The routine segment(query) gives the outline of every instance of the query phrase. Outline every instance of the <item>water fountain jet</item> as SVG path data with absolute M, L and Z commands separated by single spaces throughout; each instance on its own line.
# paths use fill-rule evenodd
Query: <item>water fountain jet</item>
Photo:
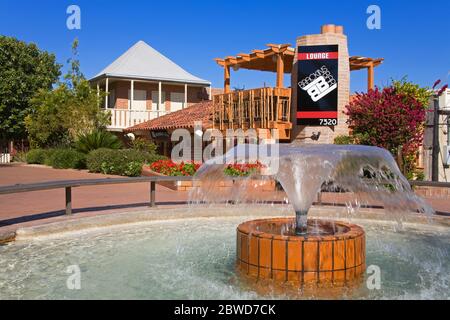
M 431 208 L 420 198 L 415 195 L 406 179 L 401 173 L 389 151 L 377 147 L 324 145 L 317 146 L 275 145 L 275 152 L 260 151 L 268 146 L 237 145 L 222 157 L 209 160 L 197 171 L 197 177 L 201 182 L 201 187 L 197 189 L 194 199 L 204 202 L 214 202 L 228 200 L 235 202 L 244 201 L 247 191 L 242 194 L 233 190 L 232 195 L 226 195 L 213 184 L 225 180 L 224 168 L 231 163 L 249 163 L 260 161 L 266 167 L 265 173 L 280 183 L 286 194 L 296 214 L 295 218 L 279 218 L 250 221 L 240 224 L 237 229 L 237 266 L 243 273 L 258 279 L 269 279 L 302 283 L 314 283 L 331 281 L 333 283 L 352 281 L 365 272 L 365 232 L 360 226 L 343 222 L 308 219 L 308 212 L 316 196 L 324 185 L 333 186 L 352 193 L 356 199 L 363 197 L 372 202 L 382 204 L 387 212 L 409 211 L 432 212 Z

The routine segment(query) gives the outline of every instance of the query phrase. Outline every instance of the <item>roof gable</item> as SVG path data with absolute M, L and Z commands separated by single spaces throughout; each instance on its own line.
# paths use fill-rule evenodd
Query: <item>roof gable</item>
M 161 81 L 169 81 L 200 84 L 209 85 L 210 83 L 191 74 L 153 48 L 143 41 L 139 41 L 112 63 L 93 78 L 94 79 L 104 76 L 117 77 L 122 77 L 136 79 L 156 80 Z

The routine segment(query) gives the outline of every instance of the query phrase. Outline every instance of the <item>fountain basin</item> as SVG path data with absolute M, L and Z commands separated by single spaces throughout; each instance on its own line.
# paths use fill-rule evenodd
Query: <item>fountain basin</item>
M 343 283 L 356 280 L 365 272 L 365 263 L 366 259 L 365 250 L 366 242 L 364 229 L 357 225 L 340 222 L 321 220 L 308 220 L 308 234 L 299 236 L 295 234 L 295 218 L 273 218 L 244 222 L 237 227 L 237 268 L 245 275 L 259 279 L 271 279 L 277 281 L 285 281 L 300 283 Z

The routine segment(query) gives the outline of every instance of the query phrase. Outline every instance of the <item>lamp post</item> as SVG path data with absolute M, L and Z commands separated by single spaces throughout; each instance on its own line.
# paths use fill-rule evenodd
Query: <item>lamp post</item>
M 432 181 L 439 181 L 439 154 L 440 150 L 439 137 L 439 96 L 435 94 L 433 98 L 434 105 L 433 116 L 433 132 L 432 155 Z
M 432 159 L 432 181 L 439 182 L 439 155 L 440 151 L 439 132 L 439 98 L 447 89 L 449 85 L 444 85 L 438 92 L 433 95 L 433 108 L 434 106 L 433 113 L 433 126 Z M 440 79 L 434 83 L 433 91 L 439 83 L 440 85 Z

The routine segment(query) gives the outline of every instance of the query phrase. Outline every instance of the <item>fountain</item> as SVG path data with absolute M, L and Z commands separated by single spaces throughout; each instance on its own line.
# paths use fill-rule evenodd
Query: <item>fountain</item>
M 263 174 L 278 181 L 286 193 L 289 201 L 295 212 L 295 218 L 275 218 L 244 222 L 237 227 L 237 267 L 243 273 L 257 279 L 268 279 L 301 283 L 343 283 L 358 279 L 365 271 L 365 231 L 359 226 L 343 222 L 308 219 L 308 212 L 319 191 L 325 186 L 329 189 L 342 190 L 353 193 L 355 201 L 360 204 L 363 199 L 382 204 L 386 211 L 394 215 L 405 210 L 428 213 L 433 211 L 424 201 L 413 193 L 407 180 L 401 173 L 390 153 L 386 150 L 377 147 L 324 145 L 318 146 L 274 145 L 269 151 L 267 145 L 259 146 L 242 144 L 232 149 L 223 156 L 209 160 L 200 168 L 196 176 L 202 182 L 192 197 L 203 202 L 213 202 L 231 200 L 235 202 L 245 201 L 245 196 L 252 191 L 235 188 L 231 194 L 225 194 L 214 184 L 225 179 L 224 168 L 231 163 L 249 163 L 260 161 L 266 169 Z M 249 176 L 244 179 L 250 182 L 255 176 Z

